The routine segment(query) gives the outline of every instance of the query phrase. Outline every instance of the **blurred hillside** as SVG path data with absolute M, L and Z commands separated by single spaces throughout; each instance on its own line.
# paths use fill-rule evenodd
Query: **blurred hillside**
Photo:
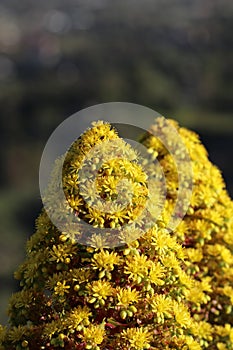
M 5 307 L 10 293 L 18 286 L 13 280 L 12 274 L 19 262 L 23 259 L 25 240 L 34 231 L 34 221 L 40 211 L 41 205 L 38 182 L 38 169 L 43 148 L 52 131 L 67 117 L 78 110 L 97 103 L 112 101 L 126 101 L 145 105 L 168 117 L 174 118 L 182 124 L 199 132 L 210 153 L 211 160 L 219 166 L 223 172 L 229 192 L 233 194 L 232 140 L 233 130 L 233 2 L 229 0 L 123 0 L 116 1 L 106 0 L 52 0 L 44 2 L 28 0 L 0 0 L 0 123 L 1 136 L 0 158 L 1 162 L 0 183 L 1 187 L 0 208 L 1 220 L 0 241 L 0 322 L 6 322 Z

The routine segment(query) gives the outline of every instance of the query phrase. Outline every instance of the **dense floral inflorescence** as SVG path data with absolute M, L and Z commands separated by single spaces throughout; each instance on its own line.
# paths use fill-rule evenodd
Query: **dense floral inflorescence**
M 167 185 L 167 195 L 164 209 L 157 221 L 141 236 L 113 249 L 106 248 L 95 236 L 95 244 L 82 245 L 75 238 L 79 233 L 62 232 L 55 228 L 44 209 L 36 221 L 36 231 L 27 242 L 27 258 L 15 274 L 23 289 L 13 295 L 9 303 L 9 327 L 0 327 L 0 348 L 7 350 L 71 349 L 110 350 L 177 349 L 198 350 L 203 349 L 222 350 L 233 349 L 233 225 L 233 204 L 227 193 L 220 172 L 208 159 L 207 153 L 196 134 L 178 126 L 174 121 L 170 121 L 179 133 L 190 154 L 193 173 L 193 193 L 187 213 L 178 227 L 172 232 L 166 228 L 176 200 L 178 179 L 176 166 L 169 152 L 156 137 L 149 133 L 141 139 L 153 159 L 157 159 L 163 167 Z M 72 146 L 64 162 L 63 183 L 70 210 L 94 227 L 115 229 L 131 222 L 141 213 L 148 197 L 147 177 L 137 160 L 137 156 L 109 124 L 98 122 L 81 136 Z M 118 192 L 117 183 L 126 178 L 132 190 L 129 206 L 114 207 L 115 211 L 104 211 L 100 204 L 94 202 L 96 193 L 85 187 L 85 178 L 79 178 L 79 172 L 93 147 L 109 140 L 117 140 L 122 150 L 115 158 L 105 161 L 97 174 L 95 187 L 102 201 L 115 204 Z M 161 126 L 162 121 L 151 129 Z M 51 208 L 54 203 L 51 199 Z

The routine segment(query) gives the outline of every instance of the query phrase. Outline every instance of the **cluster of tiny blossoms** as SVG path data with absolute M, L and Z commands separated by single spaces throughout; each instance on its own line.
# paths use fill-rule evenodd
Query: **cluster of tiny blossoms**
M 180 225 L 172 232 L 168 231 L 167 225 L 177 197 L 177 170 L 169 152 L 153 134 L 145 135 L 142 140 L 152 158 L 158 159 L 164 170 L 167 186 L 167 196 L 164 209 L 157 221 L 139 237 L 115 248 L 108 248 L 96 238 L 90 235 L 90 246 L 80 244 L 83 232 L 60 232 L 53 224 L 44 209 L 36 221 L 36 231 L 27 242 L 27 258 L 15 274 L 21 285 L 21 291 L 13 295 L 9 303 L 9 326 L 0 327 L 0 349 L 11 350 L 37 350 L 75 349 L 106 350 L 183 349 L 188 350 L 215 349 L 224 350 L 233 349 L 233 234 L 233 205 L 226 192 L 220 172 L 210 163 L 205 149 L 201 144 L 196 134 L 178 126 L 175 122 L 170 121 L 179 133 L 190 154 L 192 164 L 194 187 L 189 209 Z M 98 122 L 85 132 L 72 146 L 64 162 L 63 184 L 70 211 L 94 227 L 114 229 L 133 222 L 141 213 L 148 197 L 147 176 L 137 161 L 137 156 L 108 123 Z M 99 145 L 113 139 L 112 147 L 121 147 L 121 152 L 114 152 L 115 158 L 104 161 L 99 171 L 95 174 L 95 163 L 87 158 L 92 148 L 97 146 L 96 159 L 101 155 Z M 107 211 L 104 203 L 115 203 L 118 198 L 118 181 L 123 184 L 124 192 L 130 184 L 130 204 L 122 206 L 120 202 Z M 85 177 L 79 177 L 79 170 L 86 165 L 90 180 L 96 174 L 95 194 L 87 186 Z M 162 118 L 151 128 L 159 128 L 166 133 Z M 48 193 L 57 189 L 56 180 Z M 58 205 L 52 197 L 51 208 Z M 64 207 L 60 207 L 59 216 L 63 215 Z M 100 200 L 96 202 L 96 191 Z M 52 176 L 56 177 L 56 168 Z M 95 244 L 91 244 L 91 239 L 95 240 Z

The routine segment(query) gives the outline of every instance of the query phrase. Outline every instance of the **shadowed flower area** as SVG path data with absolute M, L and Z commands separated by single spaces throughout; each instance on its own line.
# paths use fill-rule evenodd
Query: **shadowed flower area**
M 233 349 L 233 234 L 233 203 L 227 193 L 220 171 L 209 161 L 207 151 L 195 133 L 179 126 L 174 120 L 168 122 L 175 127 L 189 152 L 193 171 L 193 192 L 188 210 L 180 224 L 173 231 L 167 228 L 177 197 L 177 173 L 174 162 L 165 146 L 150 132 L 142 136 L 141 141 L 148 150 L 148 155 L 162 164 L 166 178 L 167 192 L 164 208 L 157 220 L 147 230 L 147 220 L 153 220 L 149 208 L 135 225 L 134 230 L 144 229 L 143 234 L 135 240 L 129 231 L 122 234 L 122 244 L 111 249 L 90 230 L 89 246 L 81 245 L 79 240 L 84 232 L 59 232 L 43 209 L 36 222 L 36 231 L 27 242 L 27 258 L 14 274 L 20 280 L 21 290 L 13 295 L 9 302 L 9 325 L 0 329 L 1 349 L 33 350 L 46 349 L 134 350 L 155 349 L 220 350 Z M 141 213 L 137 209 L 144 206 L 148 192 L 146 175 L 137 163 L 139 155 L 133 152 L 130 145 L 120 139 L 115 129 L 108 123 L 96 122 L 74 143 L 65 158 L 63 173 L 63 184 L 70 211 L 79 219 L 86 221 L 93 228 L 121 229 Z M 98 172 L 96 190 L 100 197 L 110 204 L 117 200 L 116 181 L 122 180 L 123 174 L 131 184 L 132 194 L 126 211 L 99 212 L 97 216 L 91 209 L 94 201 L 86 202 L 81 199 L 81 183 L 87 179 L 80 177 L 80 171 L 92 148 L 100 146 L 115 139 L 120 150 L 127 150 L 128 162 L 115 151 L 115 158 L 103 163 Z M 66 216 L 62 206 L 57 213 L 63 221 Z M 151 130 L 163 125 L 163 119 L 159 118 Z M 56 203 L 51 199 L 51 207 L 56 208 Z M 182 168 L 185 173 L 186 158 Z M 52 180 L 56 173 L 56 169 L 52 174 Z

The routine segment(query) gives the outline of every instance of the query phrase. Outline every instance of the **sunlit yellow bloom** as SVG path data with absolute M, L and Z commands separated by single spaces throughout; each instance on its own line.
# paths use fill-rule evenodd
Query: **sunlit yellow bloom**
M 167 268 L 178 270 L 179 270 L 180 266 L 180 264 L 178 260 L 175 255 L 176 254 L 172 252 L 167 255 L 166 255 L 161 259 L 164 266 Z
M 92 227 L 99 227 L 103 228 L 104 226 L 105 221 L 104 218 L 104 213 L 102 213 L 98 210 L 94 208 L 90 208 L 89 206 L 88 210 L 88 214 L 86 214 L 86 219 L 88 219 L 88 222 L 94 226 Z
M 231 303 L 233 306 L 233 287 L 226 285 L 225 287 L 224 285 L 223 291 L 224 295 L 225 295 L 230 298 Z
M 180 269 L 177 270 L 177 274 L 179 278 L 181 284 L 186 286 L 189 289 L 193 286 L 194 282 L 194 281 L 185 271 L 180 268 Z
M 108 296 L 113 295 L 113 289 L 110 283 L 106 281 L 95 281 L 87 285 L 87 289 L 90 294 L 90 296 L 99 300 L 103 299 L 105 300 Z
M 183 291 L 187 299 L 193 303 L 198 305 L 203 303 L 207 303 L 209 299 L 208 300 L 208 296 L 204 293 L 203 287 L 201 282 L 197 281 L 195 281 L 194 284 L 191 289 Z
M 221 256 L 224 262 L 225 262 L 230 265 L 233 265 L 233 255 L 231 251 L 227 248 L 224 246 L 222 246 L 221 252 Z
M 156 295 L 151 298 L 150 305 L 152 312 L 154 312 L 157 316 L 160 321 L 163 321 L 165 317 L 171 317 L 172 315 L 173 304 L 171 299 L 170 297 L 166 297 L 163 293 L 162 295 Z
M 201 346 L 200 345 L 197 341 L 192 338 L 194 337 L 186 336 L 186 344 L 188 345 L 189 349 L 190 350 L 202 350 Z
M 95 346 L 102 343 L 104 339 L 105 334 L 105 330 L 101 326 L 94 325 L 90 325 L 86 328 L 84 328 L 83 335 L 83 340 L 88 343 L 87 344 L 86 349 L 92 349 L 92 345 L 95 349 Z
M 199 343 L 191 336 L 188 336 L 183 334 L 176 338 L 175 337 L 175 342 L 177 345 L 179 350 L 180 349 L 195 350 L 202 350 L 202 349 Z
M 70 313 L 66 315 L 65 321 L 63 323 L 68 329 L 75 330 L 79 330 L 83 328 L 84 327 L 80 327 L 80 325 L 85 326 L 86 326 L 90 323 L 89 318 L 89 317 L 91 314 L 91 310 L 85 306 L 84 307 L 78 306 L 78 307 L 73 309 Z
M 231 327 L 229 336 L 231 344 L 232 346 L 233 344 L 233 327 Z
M 55 294 L 56 294 L 62 297 L 63 295 L 64 297 L 65 293 L 68 293 L 70 288 L 70 286 L 68 285 L 66 285 L 66 281 L 62 281 L 64 282 L 57 282 L 57 284 L 54 289 Z
M 226 324 L 223 326 L 216 325 L 214 329 L 214 332 L 220 336 L 223 337 L 230 335 L 231 330 L 231 326 L 230 324 Z
M 214 245 L 209 245 L 206 247 L 207 249 L 208 254 L 212 255 L 218 257 L 216 256 L 220 256 L 222 247 L 220 244 L 216 244 Z
M 205 277 L 203 277 L 200 283 L 201 283 L 202 292 L 203 291 L 208 292 L 212 292 L 212 288 L 211 283 L 212 278 L 209 276 Z
M 138 278 L 143 278 L 147 276 L 148 275 L 149 263 L 146 256 L 144 255 L 137 255 L 132 257 L 130 256 L 128 257 L 126 261 L 124 273 L 129 275 L 129 278 L 133 280 L 134 281 L 138 281 Z
M 223 238 L 225 242 L 229 245 L 233 246 L 233 237 L 232 230 L 229 232 L 225 233 Z
M 166 269 L 159 263 L 155 264 L 151 264 L 151 268 L 149 274 L 149 279 L 151 283 L 158 285 L 160 285 L 160 286 L 164 284 L 165 274 Z
M 203 256 L 202 250 L 200 249 L 189 248 L 188 250 L 187 248 L 187 253 L 188 257 L 191 262 L 200 262 L 202 260 Z
M 103 250 L 99 253 L 94 254 L 93 258 L 92 259 L 93 263 L 92 263 L 94 268 L 97 268 L 109 271 L 111 271 L 114 269 L 114 265 L 115 265 L 119 264 L 121 259 L 120 258 L 115 252 L 110 252 L 106 250 Z
M 175 302 L 173 304 L 173 310 L 175 317 L 176 320 L 179 325 L 184 328 L 189 328 L 192 323 L 192 320 L 189 312 L 187 307 L 184 304 Z
M 220 350 L 227 350 L 227 348 L 226 344 L 222 343 L 218 342 L 220 343 L 217 343 L 217 349 Z
M 149 343 L 152 337 L 152 334 L 145 328 L 141 328 L 128 328 L 122 332 L 122 338 L 130 348 L 130 349 L 135 350 L 142 350 L 151 348 Z
M 194 323 L 193 329 L 193 333 L 198 336 L 209 341 L 212 340 L 213 328 L 211 324 L 207 322 L 203 321 L 199 321 L 199 322 Z
M 175 239 L 176 238 L 171 237 L 168 232 L 165 231 L 167 230 L 158 230 L 154 235 L 152 244 L 155 248 L 160 254 L 165 254 L 169 249 L 176 250 L 179 246 Z
M 123 307 L 127 307 L 131 304 L 138 302 L 139 298 L 139 292 L 134 289 L 132 290 L 130 287 L 126 289 L 119 288 L 117 289 L 117 293 L 118 305 L 125 306 Z
M 60 244 L 58 245 L 53 245 L 51 252 L 50 250 L 51 261 L 61 262 L 65 262 L 67 258 L 70 258 L 75 251 L 75 247 L 73 245 L 69 244 L 69 245 Z

